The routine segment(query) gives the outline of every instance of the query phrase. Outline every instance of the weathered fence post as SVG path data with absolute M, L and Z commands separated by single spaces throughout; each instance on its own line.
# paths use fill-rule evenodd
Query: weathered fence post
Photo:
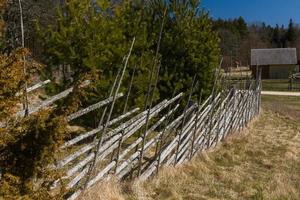
M 191 160 L 194 154 L 193 155 L 194 150 L 195 142 L 198 129 L 199 117 L 199 112 L 202 110 L 198 110 L 200 109 L 200 105 L 202 100 L 202 90 L 201 88 L 200 97 L 198 94 L 198 103 L 197 101 L 198 108 L 196 111 L 196 116 L 195 120 L 194 131 L 191 141 L 191 146 L 189 159 Z
M 183 113 L 184 111 L 184 116 L 183 116 L 181 124 L 181 128 L 178 135 L 179 138 L 178 139 L 177 144 L 175 157 L 174 166 L 177 164 L 178 157 L 180 146 L 181 138 L 182 140 L 181 136 L 183 132 L 183 129 L 186 121 L 187 115 L 186 117 L 187 113 L 188 107 L 192 97 L 194 90 L 195 86 L 199 85 L 198 84 L 198 81 L 195 85 L 196 78 L 196 74 L 193 79 L 192 86 L 188 99 L 188 100 L 185 107 Z

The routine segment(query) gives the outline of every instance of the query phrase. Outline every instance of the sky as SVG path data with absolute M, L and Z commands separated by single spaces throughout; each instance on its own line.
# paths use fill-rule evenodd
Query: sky
M 202 5 L 205 9 L 209 11 L 211 16 L 214 18 L 221 18 L 225 19 L 234 18 L 241 16 L 249 23 L 264 22 L 273 26 L 277 24 L 286 26 L 288 23 L 291 17 L 296 24 L 300 24 L 300 0 L 202 0 Z

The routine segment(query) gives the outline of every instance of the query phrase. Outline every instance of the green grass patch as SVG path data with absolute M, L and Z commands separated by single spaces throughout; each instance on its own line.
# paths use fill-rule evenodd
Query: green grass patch
M 266 80 L 262 80 L 262 89 L 266 91 L 300 91 L 300 82 L 294 82 L 293 85 L 293 89 L 291 89 L 291 87 L 289 79 L 264 79 Z

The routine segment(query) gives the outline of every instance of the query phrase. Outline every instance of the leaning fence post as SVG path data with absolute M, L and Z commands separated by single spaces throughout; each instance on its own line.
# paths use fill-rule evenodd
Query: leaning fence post
M 247 120 L 246 125 L 247 127 L 248 125 L 248 123 L 250 119 L 250 111 L 251 109 L 252 95 L 250 83 L 250 80 L 247 80 L 249 84 L 248 83 L 247 92 L 249 93 L 250 97 L 248 101 L 247 111 L 246 116 L 246 122 Z
M 194 154 L 193 154 L 196 136 L 198 127 L 199 115 L 200 110 L 197 109 L 196 112 L 196 116 L 195 120 L 194 131 L 191 141 L 190 157 L 188 158 L 191 160 Z M 202 99 L 202 91 L 201 89 L 200 96 L 198 96 L 198 108 L 200 108 L 200 106 Z
M 261 80 L 262 72 L 262 68 L 260 68 L 259 73 L 259 102 L 258 107 L 259 105 L 258 110 L 258 114 L 260 114 L 261 108 L 260 110 L 261 106 L 261 97 L 262 83 L 262 78 Z
M 232 109 L 232 104 L 234 97 L 234 93 L 233 95 L 234 90 L 232 89 L 230 90 L 228 91 L 230 92 L 228 92 L 230 96 L 228 102 L 226 103 L 225 110 L 224 119 L 223 130 L 222 139 L 223 141 L 228 134 L 230 125 L 230 122 L 232 114 L 231 113 L 233 112 L 229 109 Z
M 225 136 L 226 133 L 225 133 L 227 118 L 228 106 L 230 102 L 231 97 L 230 99 L 229 97 L 229 99 L 226 103 L 224 107 L 224 113 L 223 120 L 221 128 L 221 134 L 222 132 L 221 137 L 220 141 L 221 140 L 223 140 Z M 230 94 L 230 91 L 229 92 Z
M 236 112 L 237 106 L 237 101 L 236 103 L 237 99 L 237 94 L 235 86 L 233 89 L 233 99 L 234 97 L 233 101 L 233 105 L 231 114 L 230 125 L 230 132 L 231 134 L 234 130 L 233 129 L 233 125 L 234 119 L 233 119 Z
M 84 185 L 84 188 L 85 190 L 90 180 L 91 175 L 95 167 L 98 154 L 100 148 L 104 140 L 104 136 L 106 136 L 106 134 L 108 123 L 109 122 L 114 108 L 116 97 L 119 91 L 123 78 L 125 74 L 126 69 L 135 43 L 136 38 L 134 37 L 127 57 L 119 80 L 117 87 L 114 94 L 112 103 L 110 109 L 109 114 L 107 118 L 106 122 L 104 125 L 103 131 L 101 136 L 96 145 L 95 154 L 91 164 L 89 168 L 86 181 Z
M 175 156 L 174 167 L 177 163 L 178 157 L 180 145 L 181 139 L 181 134 L 182 136 L 184 126 L 186 119 L 187 115 L 186 117 L 188 107 L 192 96 L 194 91 L 195 86 L 198 85 L 198 81 L 195 85 L 196 78 L 196 74 L 193 79 L 193 81 L 191 91 L 189 95 L 187 103 L 184 109 L 184 113 L 181 125 L 181 127 L 178 137 L 177 146 Z
M 159 34 L 154 61 L 154 63 L 152 67 L 150 78 L 150 84 L 148 90 L 147 99 L 146 97 L 145 109 L 148 105 L 148 99 L 150 95 L 151 87 L 152 83 L 153 73 L 155 69 L 155 67 L 157 67 L 157 76 L 155 82 L 155 83 L 150 101 L 149 111 L 151 108 L 153 99 L 159 76 L 161 64 L 159 61 L 158 66 L 155 65 L 157 65 L 159 54 L 161 42 L 162 37 L 164 28 L 166 13 L 167 15 L 167 8 L 165 8 L 165 10 L 163 14 L 162 21 Z M 148 111 L 147 115 L 145 129 L 144 133 L 142 135 L 143 140 L 142 141 L 142 145 L 139 158 L 138 171 L 138 176 L 142 175 L 141 174 L 142 166 L 142 162 L 144 154 L 144 150 L 145 140 L 146 140 L 145 135 L 147 131 L 149 120 L 149 115 L 150 113 Z
M 167 125 L 172 118 L 174 117 L 174 113 L 173 112 L 171 116 L 169 116 L 164 125 L 164 129 L 163 129 L 162 133 L 157 142 L 155 154 L 154 158 L 156 158 L 156 163 L 157 161 L 156 168 L 156 173 L 160 172 L 159 171 L 162 149 L 164 144 L 164 138 L 167 126 Z M 174 89 L 172 96 L 173 99 L 176 93 L 176 89 Z M 168 109 L 168 113 L 170 112 L 171 108 L 171 104 L 170 104 Z M 183 98 L 182 97 L 180 101 L 182 101 Z
M 121 132 L 121 137 L 118 142 L 119 142 L 118 145 L 118 149 L 117 147 L 115 162 L 116 162 L 114 172 L 115 175 L 119 162 L 119 158 L 122 144 L 124 135 L 125 133 L 125 126 L 124 128 Z M 131 94 L 132 87 L 135 74 L 135 73 L 137 66 L 138 65 L 135 65 L 132 76 L 131 78 L 129 87 L 127 95 L 125 102 L 124 108 L 123 110 L 123 114 L 125 114 L 127 110 L 127 106 L 130 94 Z
M 211 128 L 212 124 L 212 118 L 214 110 L 215 104 L 213 100 L 214 100 L 216 87 L 218 82 L 218 78 L 220 77 L 221 73 L 221 66 L 223 62 L 223 56 L 219 64 L 218 68 L 216 68 L 214 76 L 214 81 L 212 90 L 212 94 L 211 105 L 212 106 L 210 114 L 209 123 L 209 132 L 207 133 L 208 135 L 207 146 L 207 150 L 210 146 L 210 137 L 212 126 Z
M 221 138 L 223 133 L 222 132 L 224 124 L 225 114 L 225 103 L 228 101 L 226 100 L 223 105 L 222 108 L 220 108 L 219 120 L 218 124 L 216 140 L 216 146 L 218 142 L 219 144 L 220 138 Z

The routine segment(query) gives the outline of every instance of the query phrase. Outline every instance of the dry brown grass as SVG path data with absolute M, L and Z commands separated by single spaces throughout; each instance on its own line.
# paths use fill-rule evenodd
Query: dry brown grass
M 280 110 L 274 105 L 274 101 L 270 99 L 264 99 L 263 106 L 264 108 L 260 117 L 251 124 L 249 128 L 244 130 L 242 134 L 235 135 L 227 139 L 222 145 L 211 151 L 198 155 L 190 162 L 180 167 L 174 168 L 165 168 L 153 179 L 142 183 L 136 180 L 134 183 L 121 184 L 114 182 L 97 186 L 85 195 L 84 200 L 99 199 L 118 199 L 151 200 L 156 199 L 177 200 L 234 199 L 241 199 L 258 200 L 262 199 L 279 200 L 300 200 L 300 128 L 298 114 L 295 110 L 300 108 L 297 102 L 292 105 L 281 102 L 275 102 L 278 106 L 281 103 Z M 293 113 L 287 109 L 292 109 Z M 294 106 L 293 109 L 289 106 Z
M 87 192 L 83 194 L 80 198 L 80 200 L 121 200 L 125 200 L 121 190 L 121 183 L 120 183 L 114 179 L 109 181 L 100 183 L 96 185 L 96 186 L 92 188 Z

